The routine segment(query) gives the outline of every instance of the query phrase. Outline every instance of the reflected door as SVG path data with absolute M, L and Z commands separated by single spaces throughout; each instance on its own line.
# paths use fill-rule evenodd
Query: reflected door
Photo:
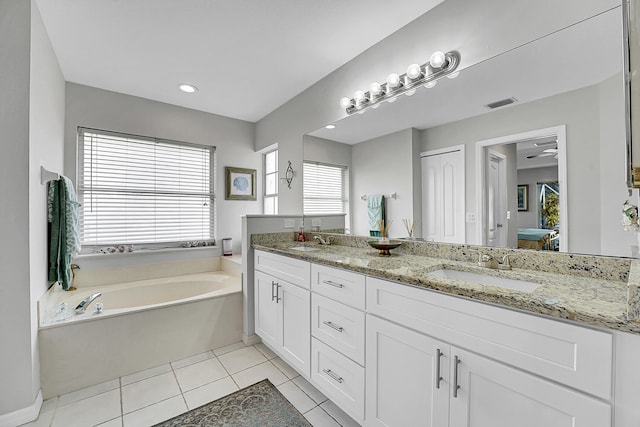
M 495 247 L 507 247 L 507 229 L 506 184 L 506 157 L 500 154 L 489 150 L 488 156 L 487 175 L 487 245 Z
M 422 211 L 423 237 L 428 240 L 449 243 L 465 243 L 464 203 L 465 199 L 464 188 L 464 171 L 465 165 L 464 152 L 461 148 L 444 152 L 431 152 L 423 153 L 421 157 L 422 169 Z

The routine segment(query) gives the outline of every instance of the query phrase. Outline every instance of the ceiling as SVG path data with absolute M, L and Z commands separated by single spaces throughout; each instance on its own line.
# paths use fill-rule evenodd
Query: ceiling
M 393 3 L 391 8 L 386 0 L 232 0 L 36 0 L 66 81 L 132 95 L 234 118 L 255 122 L 359 54 L 443 1 L 439 0 L 405 0 Z M 183 81 L 195 85 L 199 90 L 191 95 L 180 92 L 176 86 Z

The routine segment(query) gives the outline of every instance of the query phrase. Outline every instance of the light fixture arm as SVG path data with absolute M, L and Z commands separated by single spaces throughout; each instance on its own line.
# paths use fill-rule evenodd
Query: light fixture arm
M 352 114 L 363 111 L 372 106 L 389 100 L 425 84 L 435 81 L 443 77 L 454 73 L 460 63 L 460 54 L 456 51 L 451 51 L 444 54 L 445 60 L 440 68 L 434 68 L 429 61 L 419 67 L 426 72 L 420 74 L 417 78 L 413 79 L 409 77 L 406 73 L 399 76 L 401 84 L 393 88 L 387 83 L 381 84 L 383 90 L 377 95 L 370 92 L 372 91 L 363 92 L 364 96 L 359 93 L 358 99 L 354 98 L 343 98 L 341 101 L 341 106 L 345 107 L 348 114 Z

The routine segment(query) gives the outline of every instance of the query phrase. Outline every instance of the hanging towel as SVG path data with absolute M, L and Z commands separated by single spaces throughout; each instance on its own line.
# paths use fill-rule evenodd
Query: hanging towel
M 65 290 L 69 289 L 72 277 L 71 267 L 71 258 L 80 251 L 79 225 L 78 212 L 79 205 L 71 180 L 66 177 L 61 177 L 58 181 L 49 181 L 48 202 L 48 219 L 50 224 L 49 243 L 49 272 L 48 277 L 51 282 L 58 281 Z
M 368 216 L 370 232 L 370 236 L 382 237 L 378 227 L 378 221 L 385 220 L 385 199 L 383 195 L 372 195 L 368 197 Z

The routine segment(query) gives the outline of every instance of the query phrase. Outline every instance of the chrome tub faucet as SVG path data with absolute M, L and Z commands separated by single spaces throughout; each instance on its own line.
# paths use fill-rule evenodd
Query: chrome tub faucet
M 94 300 L 102 295 L 101 291 L 96 293 L 92 294 L 87 297 L 83 300 L 75 307 L 75 311 L 77 314 L 81 314 L 85 312 L 89 304 Z
M 323 238 L 318 235 L 316 235 L 312 238 L 320 241 L 318 242 L 322 245 L 330 245 L 330 242 L 328 236 L 325 241 Z

